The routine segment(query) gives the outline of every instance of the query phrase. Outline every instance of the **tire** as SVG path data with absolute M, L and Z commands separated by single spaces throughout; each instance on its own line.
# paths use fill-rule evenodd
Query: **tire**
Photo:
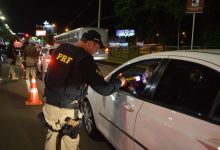
M 87 135 L 94 139 L 99 139 L 100 137 L 100 133 L 96 127 L 96 126 L 92 110 L 91 106 L 88 100 L 84 100 L 83 103 L 83 114 L 84 112 L 83 119 L 83 125 L 85 132 L 86 130 Z

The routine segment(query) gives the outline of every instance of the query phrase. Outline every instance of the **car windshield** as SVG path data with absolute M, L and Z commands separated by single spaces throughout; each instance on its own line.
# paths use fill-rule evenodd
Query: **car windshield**
M 42 54 L 47 54 L 48 53 L 48 49 L 47 48 L 43 48 L 41 51 Z

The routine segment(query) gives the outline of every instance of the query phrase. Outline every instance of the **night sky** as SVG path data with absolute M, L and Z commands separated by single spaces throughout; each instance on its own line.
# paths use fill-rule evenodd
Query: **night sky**
M 43 23 L 46 19 L 50 23 L 55 23 L 57 26 L 58 34 L 64 31 L 65 27 L 69 27 L 70 29 L 74 29 L 80 27 L 90 26 L 97 27 L 98 5 L 98 0 L 64 0 L 60 1 L 34 0 L 36 1 L 30 0 L 0 0 L 0 10 L 6 18 L 5 22 L 8 23 L 13 32 L 17 33 L 22 32 L 28 33 L 34 35 L 35 33 L 36 25 L 43 25 Z M 118 20 L 117 17 L 112 17 L 116 15 L 113 10 L 113 2 L 108 0 L 102 0 L 101 18 L 108 18 L 110 19 L 105 19 L 101 21 L 101 27 L 108 28 L 110 32 L 114 32 L 114 28 L 113 28 Z

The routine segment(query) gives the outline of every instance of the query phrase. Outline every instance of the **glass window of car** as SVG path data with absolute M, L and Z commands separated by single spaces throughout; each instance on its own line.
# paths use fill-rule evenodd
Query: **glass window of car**
M 172 60 L 169 64 L 162 77 L 155 92 L 154 96 L 154 100 L 165 106 L 173 108 L 180 111 L 201 117 L 208 118 L 211 109 L 214 101 L 220 88 L 220 74 L 216 71 L 202 65 L 190 62 L 176 60 Z
M 213 119 L 219 123 L 220 123 L 220 104 L 218 104 L 218 106 L 215 112 Z
M 209 115 L 214 122 L 218 122 L 220 125 L 220 89 L 217 95 L 213 106 L 211 111 L 210 115 Z
M 47 48 L 43 48 L 41 51 L 42 54 L 47 54 L 48 53 L 48 49 Z
M 55 49 L 49 49 L 49 55 L 53 55 L 51 54 L 53 53 Z
M 127 83 L 126 86 L 122 87 L 120 90 L 120 91 L 129 95 L 132 95 L 140 98 L 144 96 L 144 93 L 146 85 L 149 83 L 153 75 L 157 69 L 160 65 L 160 61 L 150 61 L 146 62 L 139 62 L 124 68 L 119 71 L 113 75 L 114 77 L 118 76 L 122 76 L 126 78 L 127 79 Z

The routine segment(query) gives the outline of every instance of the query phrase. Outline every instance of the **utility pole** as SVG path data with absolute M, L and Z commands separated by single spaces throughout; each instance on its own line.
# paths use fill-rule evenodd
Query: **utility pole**
M 191 43 L 191 51 L 193 49 L 193 45 L 194 33 L 195 19 L 195 13 L 193 13 L 193 19 L 192 30 Z
M 186 13 L 193 13 L 193 20 L 192 29 L 191 44 L 191 51 L 193 48 L 194 32 L 195 20 L 195 13 L 203 13 L 204 3 L 205 0 L 187 0 L 187 6 Z
M 98 28 L 100 28 L 100 23 L 101 11 L 101 0 L 99 0 L 99 4 L 98 13 Z
M 180 18 L 179 16 L 178 23 L 178 33 L 177 37 L 178 35 L 177 46 L 178 51 L 180 48 Z

